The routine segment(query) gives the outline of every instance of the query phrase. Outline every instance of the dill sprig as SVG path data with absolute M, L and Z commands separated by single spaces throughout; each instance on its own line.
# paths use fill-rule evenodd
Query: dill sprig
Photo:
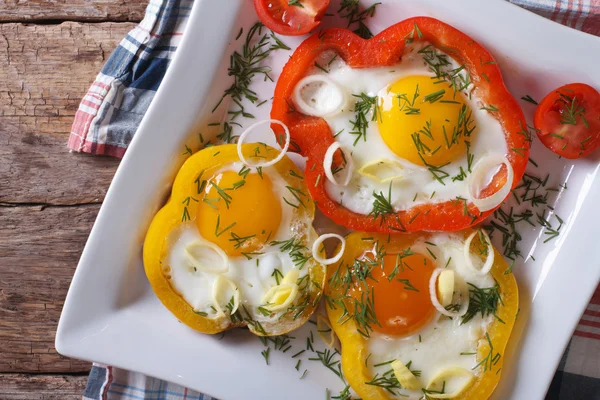
M 295 198 L 298 203 L 296 204 L 283 197 L 284 202 L 285 202 L 289 205 L 297 209 L 301 206 L 305 208 L 305 205 L 300 196 L 302 196 L 307 197 L 308 195 L 302 191 L 303 190 L 288 185 L 286 187 L 290 194 Z
M 561 112 L 561 118 L 560 123 L 563 124 L 577 125 L 577 116 L 582 121 L 585 127 L 589 129 L 589 125 L 584 115 L 586 111 L 576 96 L 574 94 L 572 97 L 558 92 L 559 98 L 557 101 L 562 107 Z
M 433 177 L 435 179 L 443 185 L 445 186 L 444 179 L 448 178 L 451 175 L 442 169 L 443 168 L 450 164 L 450 161 L 440 166 L 436 166 L 427 162 L 421 153 L 418 154 L 422 161 L 424 166 L 429 170 Z
M 211 185 L 216 191 L 219 196 L 225 203 L 227 209 L 229 209 L 229 206 L 231 202 L 232 198 L 228 193 L 225 192 L 229 191 L 234 189 L 232 188 L 224 188 L 226 189 L 221 188 L 213 181 L 210 182 Z
M 277 351 L 286 352 L 291 348 L 291 340 L 296 339 L 295 337 L 285 334 L 284 335 L 259 337 L 264 346 L 268 347 L 271 344 L 273 344 L 273 349 Z
M 241 247 L 249 240 L 256 237 L 256 234 L 254 234 L 242 237 L 237 234 L 233 232 L 230 232 L 231 239 L 230 237 L 229 241 L 234 243 L 234 249 L 238 249 Z
M 372 330 L 372 325 L 380 325 L 375 312 L 374 303 L 374 288 L 368 284 L 367 279 L 375 280 L 372 275 L 372 268 L 383 265 L 383 258 L 386 253 L 383 246 L 376 243 L 374 249 L 374 258 L 365 257 L 361 259 L 355 259 L 353 266 L 347 266 L 344 273 L 341 272 L 343 264 L 342 262 L 329 280 L 329 284 L 337 288 L 341 288 L 343 295 L 336 297 L 326 297 L 327 302 L 330 307 L 334 309 L 340 308 L 343 312 L 338 322 L 342 324 L 353 319 L 357 326 L 357 330 L 362 336 L 369 337 Z M 358 288 L 360 291 L 360 299 L 353 295 L 347 295 L 351 288 Z
M 313 361 L 317 361 L 321 362 L 324 366 L 330 370 L 340 378 L 342 382 L 346 383 L 342 372 L 341 366 L 341 362 L 339 358 L 339 354 L 337 350 L 333 351 L 329 349 L 326 349 L 322 351 L 315 351 L 317 357 L 308 358 L 308 360 Z
M 555 217 L 559 223 L 558 227 L 554 229 L 551 224 L 545 217 L 544 211 L 542 214 L 537 214 L 539 224 L 545 228 L 544 233 L 547 236 L 543 243 L 546 243 L 554 239 L 559 236 L 562 227 L 564 222 L 558 215 L 554 214 Z
M 489 346 L 489 350 L 485 357 L 474 367 L 471 369 L 476 370 L 479 366 L 483 365 L 484 371 L 491 370 L 494 365 L 500 360 L 501 356 L 499 352 L 494 355 L 494 350 L 492 342 L 490 338 L 489 333 L 486 332 L 486 339 Z
M 428 45 L 417 52 L 422 55 L 429 68 L 435 74 L 435 79 L 448 81 L 455 93 L 466 90 L 471 86 L 472 82 L 469 71 L 463 65 L 456 68 L 452 68 L 452 64 L 449 60 L 447 55 L 440 52 L 432 45 Z
M 502 247 L 504 256 L 514 262 L 518 258 L 523 256 L 519 244 L 523 238 L 517 228 L 524 223 L 533 227 L 536 226 L 536 222 L 545 229 L 544 234 L 547 235 L 545 242 L 553 239 L 558 236 L 562 223 L 560 217 L 556 216 L 559 223 L 558 227 L 554 227 L 546 220 L 545 213 L 546 208 L 553 210 L 549 204 L 551 193 L 560 189 L 548 186 L 549 174 L 543 177 L 536 176 L 530 172 L 525 172 L 521 182 L 512 192 L 512 198 L 522 208 L 521 212 L 517 212 L 513 206 L 504 205 L 495 211 L 486 228 L 491 237 L 498 230 L 502 236 Z M 513 270 L 511 266 L 507 272 Z M 537 220 L 531 219 L 537 216 Z M 566 187 L 561 185 L 562 189 Z
M 336 396 L 332 396 L 331 399 L 340 400 L 350 400 L 352 399 L 352 395 L 350 391 L 350 385 L 346 385 L 344 389 Z
M 280 49 L 291 49 L 273 34 L 262 34 L 263 25 L 259 22 L 251 27 L 246 36 L 241 52 L 234 51 L 230 58 L 230 64 L 228 68 L 228 75 L 234 78 L 234 82 L 225 90 L 223 95 L 219 101 L 213 109 L 213 113 L 216 110 L 225 98 L 230 97 L 234 103 L 238 105 L 239 109 L 234 111 L 229 112 L 233 119 L 240 115 L 250 118 L 254 118 L 252 114 L 247 113 L 241 103 L 244 98 L 255 104 L 259 99 L 257 93 L 250 88 L 251 83 L 255 77 L 260 75 L 266 80 L 273 80 L 270 75 L 271 67 L 261 65 L 262 61 L 269 56 L 272 51 Z M 256 36 L 260 36 L 257 41 Z
M 395 390 L 403 388 L 402 387 L 395 375 L 393 369 L 389 369 L 389 370 L 382 374 L 376 373 L 371 381 L 365 382 L 365 384 L 379 387 L 386 390 L 393 395 L 397 395 L 397 392 Z
M 381 192 L 378 194 L 373 191 L 373 196 L 374 198 L 372 211 L 368 215 L 373 217 L 374 219 L 381 218 L 381 224 L 383 224 L 387 216 L 395 214 L 395 211 L 392 204 L 391 199 L 391 190 L 392 186 L 390 182 L 387 197 Z
M 352 31 L 357 34 L 357 35 L 365 39 L 370 39 L 373 35 L 364 22 L 367 18 L 375 16 L 376 6 L 382 3 L 376 3 L 361 11 L 360 8 L 359 0 L 342 0 L 338 12 L 342 18 L 348 19 L 348 28 L 353 24 L 357 23 L 358 24 L 357 28 Z
M 417 83 L 412 99 L 408 98 L 407 94 L 399 94 L 397 95 L 399 107 L 400 111 L 404 111 L 405 115 L 420 115 L 420 108 L 415 107 L 415 103 L 420 94 L 419 90 L 419 86 Z
M 261 354 L 265 360 L 267 366 L 268 364 L 269 366 L 269 361 L 270 347 L 267 347 L 265 350 L 261 351 Z
M 372 116 L 370 121 L 376 121 L 381 115 L 381 111 L 378 99 L 378 96 L 369 96 L 364 93 L 357 95 L 353 94 L 353 97 L 358 99 L 355 103 L 354 111 L 355 113 L 355 120 L 351 122 L 353 126 L 353 130 L 348 132 L 356 137 L 353 144 L 355 146 L 361 138 L 366 142 L 367 129 L 369 125 L 369 121 L 367 115 L 372 109 Z
M 415 36 L 420 39 L 423 35 L 421 31 L 415 22 L 413 26 L 413 28 L 410 33 L 405 36 L 405 42 L 406 44 L 410 44 L 414 42 L 415 38 Z
M 446 91 L 444 90 L 446 89 L 442 89 L 440 90 L 429 94 L 424 97 L 423 101 L 432 103 L 436 102 L 441 99 L 442 99 Z
M 283 273 L 277 268 L 276 268 L 272 271 L 274 272 L 270 275 L 275 279 L 277 285 L 279 285 L 284 276 L 283 277 Z
M 217 217 L 215 232 L 215 236 L 218 237 L 236 225 L 236 223 L 235 221 L 233 222 L 229 225 L 221 230 L 220 229 L 220 214 L 218 214 Z
M 521 97 L 521 99 L 535 105 L 538 105 L 538 102 L 535 100 L 529 95 L 524 95 L 526 96 Z
M 217 134 L 217 138 L 221 140 L 226 143 L 231 143 L 233 137 L 232 136 L 232 127 L 228 122 L 224 122 L 223 124 L 223 128 L 221 132 Z
M 461 324 L 465 324 L 475 317 L 479 313 L 483 318 L 489 315 L 493 315 L 498 321 L 503 322 L 496 314 L 498 306 L 498 304 L 503 304 L 499 290 L 499 286 L 496 284 L 495 286 L 487 288 L 480 288 L 468 282 L 469 290 L 469 304 L 467 312 L 463 316 L 461 320 Z
M 402 250 L 396 256 L 395 266 L 394 267 L 388 276 L 388 280 L 390 281 L 394 279 L 398 273 L 403 272 L 405 268 L 410 268 L 404 261 L 405 258 L 417 253 L 412 252 L 410 247 Z
M 312 255 L 307 254 L 309 250 L 305 244 L 299 239 L 293 237 L 287 240 L 277 241 L 271 241 L 269 244 L 273 246 L 279 246 L 281 251 L 289 253 L 292 260 L 297 267 L 301 270 L 312 257 Z

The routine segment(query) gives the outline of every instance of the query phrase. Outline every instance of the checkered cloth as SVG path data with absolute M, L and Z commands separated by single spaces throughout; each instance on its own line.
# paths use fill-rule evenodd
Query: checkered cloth
M 194 0 L 150 0 L 143 21 L 126 36 L 115 50 L 83 99 L 76 114 L 68 144 L 73 151 L 122 157 L 154 95 L 180 42 Z M 576 329 L 553 380 L 546 400 L 600 399 L 600 290 L 599 286 Z M 140 399 L 167 400 L 185 399 L 212 400 L 211 397 L 168 382 L 108 366 L 93 365 L 84 394 L 84 400 L 114 399 Z M 600 0 L 508 0 L 536 13 L 570 27 L 600 36 Z

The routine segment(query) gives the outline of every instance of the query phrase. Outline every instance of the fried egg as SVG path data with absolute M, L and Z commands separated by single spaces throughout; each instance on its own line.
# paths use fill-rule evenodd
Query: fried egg
M 262 167 L 250 167 L 241 162 L 236 152 L 236 145 L 224 145 L 205 149 L 191 157 L 182 168 L 176 179 L 171 200 L 157 216 L 149 231 L 162 229 L 164 238 L 160 262 L 161 270 L 171 289 L 184 300 L 194 314 L 211 321 L 217 332 L 233 326 L 247 325 L 256 334 L 263 335 L 284 333 L 300 325 L 310 316 L 319 298 L 324 277 L 324 267 L 313 259 L 311 248 L 317 236 L 312 227 L 314 204 L 310 200 L 301 171 L 286 156 L 274 165 Z M 249 144 L 242 146 L 247 159 L 272 159 L 278 151 L 263 144 Z M 178 211 L 173 217 L 166 215 L 173 212 L 172 207 Z M 145 246 L 157 246 L 147 239 Z
M 478 231 L 468 232 L 466 239 L 463 234 L 443 233 L 401 236 L 390 239 L 383 235 L 351 234 L 347 239 L 346 247 L 350 248 L 338 268 L 329 274 L 328 312 L 332 325 L 342 344 L 342 362 L 345 374 L 354 390 L 363 398 L 383 398 L 420 399 L 427 393 L 431 397 L 458 398 L 483 378 L 486 372 L 498 373 L 500 354 L 508 337 L 497 333 L 507 310 L 515 307 L 516 285 L 512 276 L 506 277 L 501 270 L 502 287 L 495 279 L 498 271 L 491 271 L 494 262 L 494 251 L 486 235 Z
M 491 114 L 492 109 L 475 96 L 468 72 L 447 54 L 426 44 L 416 44 L 404 54 L 401 63 L 394 66 L 356 69 L 350 67 L 332 51 L 324 51 L 316 60 L 315 65 L 295 87 L 294 100 L 300 112 L 321 117 L 328 123 L 345 158 L 350 157 L 343 165 L 333 165 L 332 178 L 327 180 L 326 189 L 329 196 L 353 212 L 366 215 L 373 211 L 374 194 L 384 193 L 396 211 L 405 210 L 420 204 L 471 198 L 468 178 L 478 161 L 492 157 L 502 159 L 507 153 L 505 134 L 501 125 Z M 492 162 L 484 178 L 491 179 L 500 165 Z M 446 78 L 437 78 L 442 73 Z M 326 172 L 332 166 L 326 165 Z

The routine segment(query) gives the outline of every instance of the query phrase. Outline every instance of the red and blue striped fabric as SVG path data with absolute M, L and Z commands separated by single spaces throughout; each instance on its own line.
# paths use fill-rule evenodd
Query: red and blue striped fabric
M 126 150 L 165 73 L 181 39 L 194 0 L 150 0 L 143 21 L 126 36 L 112 54 L 83 99 L 76 114 L 68 144 L 73 151 L 122 157 Z M 600 286 L 583 315 L 565 352 L 549 391 L 546 400 L 600 399 Z M 83 396 L 83 400 L 128 399 L 171 400 L 213 400 L 213 398 L 172 383 L 108 366 L 94 365 L 90 373 L 89 380 Z M 516 4 L 559 23 L 600 37 L 600 0 L 508 0 Z
M 75 117 L 67 147 L 74 151 L 122 157 L 154 95 L 179 44 L 192 8 L 193 0 L 150 0 L 143 21 L 125 37 L 114 51 L 81 102 Z

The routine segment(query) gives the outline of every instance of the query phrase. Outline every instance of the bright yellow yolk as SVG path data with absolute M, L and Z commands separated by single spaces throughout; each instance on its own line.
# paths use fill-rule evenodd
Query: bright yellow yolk
M 384 256 L 384 268 L 375 267 L 371 270 L 373 279 L 368 281 L 374 292 L 374 311 L 380 326 L 372 323 L 373 330 L 387 335 L 406 336 L 418 330 L 430 321 L 435 311 L 430 299 L 429 290 L 429 281 L 434 269 L 433 262 L 428 258 L 418 253 L 408 256 L 399 258 L 397 254 L 393 254 Z M 355 290 L 353 296 L 360 298 L 359 290 Z
M 471 111 L 465 100 L 464 95 L 460 92 L 455 92 L 446 82 L 436 83 L 440 81 L 428 76 L 410 76 L 399 80 L 392 85 L 382 107 L 382 114 L 378 124 L 381 135 L 386 144 L 396 155 L 418 165 L 423 165 L 427 164 L 438 167 L 456 159 L 465 153 L 466 149 L 465 141 L 469 136 L 474 127 L 471 117 Z
M 212 178 L 207 185 L 203 199 L 199 202 L 196 222 L 201 236 L 217 245 L 230 256 L 237 256 L 258 251 L 277 231 L 280 224 L 282 211 L 279 198 L 273 193 L 271 179 L 265 174 L 261 177 L 255 173 L 249 174 L 244 178 L 233 171 L 227 171 Z

